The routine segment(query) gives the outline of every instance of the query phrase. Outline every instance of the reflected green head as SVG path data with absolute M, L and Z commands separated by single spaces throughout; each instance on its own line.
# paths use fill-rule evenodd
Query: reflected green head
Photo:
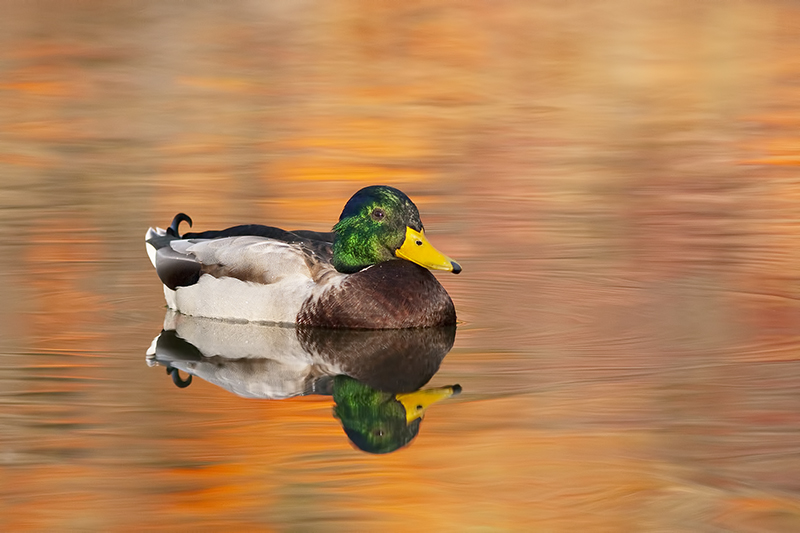
M 376 454 L 389 453 L 408 444 L 418 433 L 421 420 L 417 419 L 410 423 L 406 423 L 406 410 L 393 394 L 379 391 L 345 375 L 339 375 L 334 380 L 334 414 L 340 421 L 347 436 L 359 449 Z

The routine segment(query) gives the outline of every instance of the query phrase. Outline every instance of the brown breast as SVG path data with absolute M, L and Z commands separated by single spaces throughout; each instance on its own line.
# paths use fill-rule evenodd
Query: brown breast
M 456 323 L 455 308 L 447 292 L 430 272 L 424 268 L 405 260 L 394 260 L 381 263 L 351 275 L 340 285 L 331 289 L 315 300 L 310 299 L 304 303 L 297 317 L 297 324 L 324 327 L 378 329 L 424 327 L 451 325 Z

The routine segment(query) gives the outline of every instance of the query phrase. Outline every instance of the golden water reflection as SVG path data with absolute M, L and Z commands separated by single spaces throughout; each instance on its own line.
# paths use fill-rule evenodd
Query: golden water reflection
M 800 529 L 800 418 L 800 288 L 798 284 L 800 197 L 799 10 L 792 2 L 458 2 L 214 3 L 37 2 L 8 5 L 0 19 L 0 208 L 3 304 L 0 308 L 0 527 L 3 531 L 169 529 L 324 530 L 427 529 L 646 531 L 791 531 Z M 163 294 L 143 250 L 145 228 L 185 211 L 202 230 L 251 222 L 328 231 L 352 192 L 374 182 L 397 186 L 416 202 L 431 238 L 465 267 L 461 276 L 438 276 L 456 303 L 459 336 L 428 386 L 463 385 L 464 393 L 432 407 L 414 444 L 398 453 L 372 456 L 351 449 L 327 397 L 301 396 L 280 401 L 252 402 L 198 378 L 184 391 L 142 363 L 143 351 L 163 320 Z

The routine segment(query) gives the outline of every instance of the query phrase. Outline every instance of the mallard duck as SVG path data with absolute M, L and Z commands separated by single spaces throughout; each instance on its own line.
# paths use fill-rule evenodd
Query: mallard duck
M 182 212 L 176 215 L 168 229 L 150 228 L 145 237 L 149 257 L 163 283 L 167 306 L 184 314 L 215 318 L 328 327 L 378 329 L 440 326 L 456 324 L 456 312 L 449 295 L 428 269 L 460 273 L 460 265 L 434 248 L 426 238 L 417 207 L 403 192 L 388 186 L 369 186 L 350 197 L 331 233 L 301 230 L 289 231 L 263 225 L 242 225 L 224 230 L 179 234 L 179 225 L 185 221 L 191 228 L 192 220 Z

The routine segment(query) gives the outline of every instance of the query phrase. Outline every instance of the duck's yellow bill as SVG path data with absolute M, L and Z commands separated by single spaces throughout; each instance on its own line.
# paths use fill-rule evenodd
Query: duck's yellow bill
M 410 227 L 407 227 L 406 236 L 404 241 L 400 248 L 396 251 L 396 256 L 405 259 L 432 270 L 439 270 L 450 271 L 457 275 L 462 270 L 459 264 L 443 254 L 433 247 L 424 235 L 424 230 L 418 232 Z
M 425 410 L 435 403 L 441 400 L 446 399 L 461 392 L 461 388 L 458 384 L 457 385 L 417 391 L 412 393 L 404 393 L 398 394 L 394 397 L 405 407 L 407 424 L 423 416 Z

